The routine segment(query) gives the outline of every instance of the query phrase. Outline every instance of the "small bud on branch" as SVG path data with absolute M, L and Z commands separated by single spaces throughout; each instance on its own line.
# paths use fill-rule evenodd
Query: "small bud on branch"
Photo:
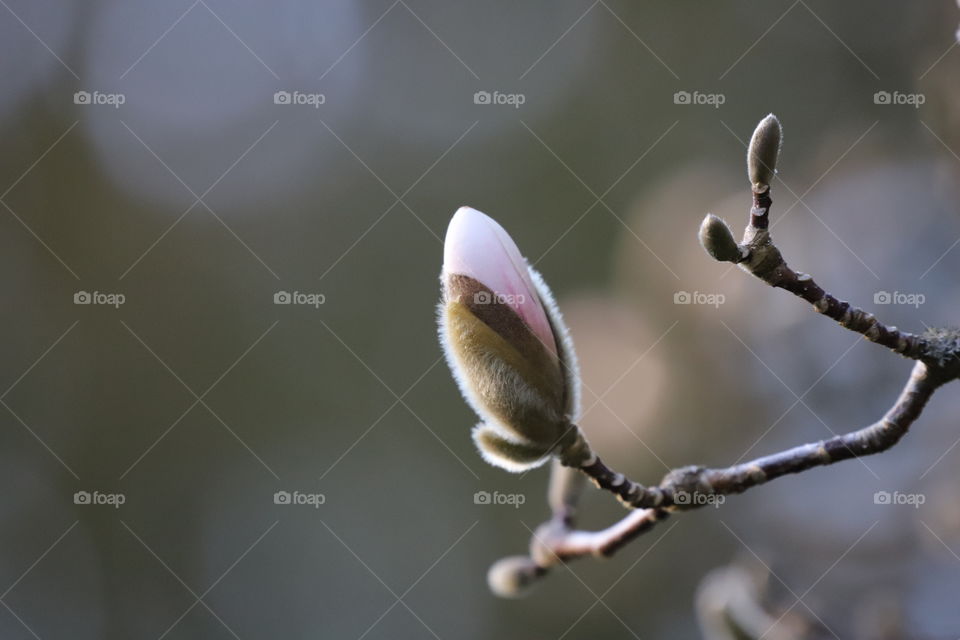
M 718 261 L 725 262 L 739 262 L 744 256 L 733 235 L 732 231 L 725 221 L 713 214 L 709 214 L 704 218 L 699 231 L 699 239 L 701 244 L 711 257 Z
M 768 189 L 776 172 L 776 166 L 782 139 L 782 129 L 779 121 L 774 114 L 768 114 L 757 126 L 753 134 L 748 148 L 747 163 L 749 180 L 755 193 L 763 193 Z

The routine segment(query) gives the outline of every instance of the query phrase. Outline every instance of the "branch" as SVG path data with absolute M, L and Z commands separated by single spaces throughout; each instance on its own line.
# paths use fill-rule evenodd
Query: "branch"
M 692 508 L 711 503 L 709 496 L 735 494 L 782 476 L 849 459 L 874 454 L 887 450 L 899 441 L 918 417 L 934 391 L 949 379 L 938 369 L 930 369 L 924 362 L 917 362 L 906 384 L 896 402 L 881 419 L 862 429 L 817 442 L 799 446 L 724 469 L 711 469 L 695 466 L 678 468 L 669 472 L 657 487 L 645 487 L 613 471 L 597 457 L 591 464 L 579 468 L 599 487 L 613 493 L 627 506 L 635 508 Z
M 780 123 L 771 114 L 758 125 L 748 150 L 748 170 L 754 201 L 742 242 L 736 243 L 728 226 L 719 218 L 709 214 L 700 228 L 700 242 L 714 259 L 735 263 L 773 287 L 784 289 L 812 304 L 815 311 L 836 320 L 841 326 L 916 362 L 898 398 L 881 419 L 859 430 L 786 450 L 726 468 L 683 467 L 670 471 L 657 486 L 644 486 L 607 467 L 599 457 L 591 453 L 585 460 L 554 462 L 550 483 L 551 518 L 534 532 L 529 555 L 503 559 L 492 567 L 488 578 L 495 592 L 515 597 L 558 563 L 589 555 L 604 557 L 612 554 L 674 512 L 717 504 L 717 497 L 740 493 L 779 477 L 846 460 L 883 452 L 898 443 L 921 413 L 937 387 L 960 377 L 960 329 L 934 329 L 920 336 L 885 325 L 870 314 L 829 294 L 809 276 L 790 269 L 769 233 L 770 188 L 781 141 Z M 634 510 L 609 528 L 593 532 L 574 529 L 574 514 L 582 486 L 577 469 L 592 480 L 595 485 L 614 494 L 624 505 Z

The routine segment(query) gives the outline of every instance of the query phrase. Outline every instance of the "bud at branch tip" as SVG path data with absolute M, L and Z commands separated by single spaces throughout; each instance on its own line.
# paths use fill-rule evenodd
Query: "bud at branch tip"
M 752 136 L 748 149 L 747 160 L 748 176 L 755 193 L 762 193 L 766 192 L 776 172 L 776 166 L 782 140 L 782 130 L 780 122 L 775 115 L 769 113 L 757 126 Z
M 517 598 L 527 595 L 529 589 L 545 571 L 539 567 L 527 556 L 512 556 L 501 559 L 490 568 L 487 578 L 490 589 L 497 596 L 505 598 Z

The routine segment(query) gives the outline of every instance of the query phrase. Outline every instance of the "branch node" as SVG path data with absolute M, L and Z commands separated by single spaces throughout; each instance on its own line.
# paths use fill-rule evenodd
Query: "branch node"
M 702 504 L 702 498 L 717 493 L 705 474 L 706 468 L 702 466 L 692 465 L 675 469 L 666 475 L 660 485 L 672 505 L 677 509 L 693 508 Z

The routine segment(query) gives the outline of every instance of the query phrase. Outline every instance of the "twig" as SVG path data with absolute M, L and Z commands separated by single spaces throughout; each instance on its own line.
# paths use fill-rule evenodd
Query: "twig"
M 799 297 L 813 305 L 814 310 L 834 320 L 845 328 L 863 335 L 866 339 L 888 348 L 905 357 L 916 360 L 922 360 L 930 348 L 926 338 L 884 324 L 871 314 L 831 295 L 815 282 L 810 275 L 795 271 L 788 266 L 781 253 L 772 241 L 768 227 L 769 210 L 772 203 L 769 187 L 764 193 L 755 193 L 749 222 L 740 245 L 741 257 L 729 261 L 738 264 L 745 270 L 773 287 L 783 289 Z M 708 220 L 720 220 L 714 217 Z

